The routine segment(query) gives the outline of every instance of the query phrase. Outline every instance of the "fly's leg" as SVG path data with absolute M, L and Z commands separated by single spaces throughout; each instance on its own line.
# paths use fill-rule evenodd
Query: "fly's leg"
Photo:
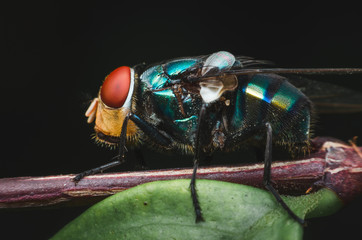
M 149 123 L 142 119 L 140 117 L 133 113 L 129 113 L 128 115 L 130 119 L 131 120 L 136 124 L 138 128 L 142 130 L 145 135 L 147 135 L 149 139 L 153 141 L 156 145 L 159 145 L 168 149 L 169 149 L 173 148 L 174 144 L 173 140 L 169 136 L 162 133 L 155 127 L 149 124 Z
M 196 216 L 196 222 L 204 221 L 202 214 L 201 209 L 198 198 L 195 183 L 196 183 L 196 179 L 197 169 L 199 164 L 200 152 L 200 128 L 202 119 L 205 114 L 206 104 L 203 104 L 200 111 L 199 116 L 198 125 L 196 133 L 194 159 L 194 163 L 193 172 L 190 184 L 191 195 L 195 212 Z
M 151 139 L 158 144 L 167 148 L 171 148 L 173 145 L 173 141 L 169 137 L 164 135 L 160 132 L 154 127 L 136 115 L 132 113 L 128 113 L 124 119 L 120 135 L 119 152 L 117 156 L 112 159 L 118 159 L 102 166 L 85 171 L 75 176 L 72 180 L 77 183 L 86 176 L 96 174 L 108 169 L 119 165 L 123 163 L 124 159 L 125 147 L 127 135 L 127 125 L 129 120 L 131 120 Z
M 271 184 L 271 174 L 272 152 L 272 128 L 270 123 L 268 122 L 266 125 L 267 136 L 266 143 L 265 155 L 264 170 L 263 181 L 265 188 L 269 190 L 273 195 L 279 204 L 288 212 L 289 216 L 302 225 L 304 225 L 305 221 L 297 216 L 288 206 L 283 200 L 279 194 Z
M 120 136 L 119 151 L 118 155 L 112 159 L 118 159 L 116 160 L 106 164 L 80 173 L 73 178 L 72 181 L 76 182 L 76 183 L 86 176 L 92 175 L 103 172 L 104 171 L 108 169 L 119 165 L 123 163 L 124 161 L 124 154 L 125 148 L 126 134 L 127 126 L 129 119 L 129 115 L 127 115 L 124 120 L 123 123 Z

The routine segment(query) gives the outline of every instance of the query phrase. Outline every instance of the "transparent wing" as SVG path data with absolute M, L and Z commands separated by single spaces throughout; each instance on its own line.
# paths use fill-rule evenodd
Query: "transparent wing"
M 341 113 L 362 112 L 362 92 L 346 88 L 333 84 L 301 77 L 307 75 L 321 75 L 338 74 L 343 80 L 351 74 L 362 74 L 362 68 L 276 68 L 271 61 L 263 60 L 258 60 L 251 57 L 243 56 L 236 56 L 234 65 L 229 69 L 222 70 L 201 76 L 198 74 L 202 68 L 207 68 L 207 65 L 197 65 L 180 74 L 180 78 L 197 86 L 201 86 L 201 92 L 205 97 L 204 101 L 212 101 L 216 99 L 225 91 L 235 89 L 236 84 L 234 77 L 240 75 L 265 74 L 276 74 L 285 75 L 291 83 L 302 91 L 306 95 L 310 98 L 319 113 Z M 205 63 L 210 56 L 209 55 L 194 57 Z
M 301 77 L 303 75 L 319 75 L 338 74 L 342 78 L 341 82 L 345 81 L 344 77 L 348 80 L 351 74 L 362 74 L 362 68 L 258 68 L 259 64 L 263 65 L 269 63 L 262 61 L 262 62 L 252 59 L 244 58 L 245 63 L 249 61 L 257 68 L 251 67 L 252 68 L 246 67 L 234 68 L 220 73 L 223 75 L 241 75 L 264 74 L 275 74 L 286 75 L 289 82 L 295 86 L 311 99 L 318 113 L 324 114 L 329 113 L 343 113 L 362 112 L 362 92 L 357 90 L 350 89 L 337 85 L 326 82 L 319 81 Z
M 240 67 L 243 67 L 239 69 L 237 63 L 235 67 L 233 67 L 233 70 L 247 68 L 254 68 L 252 69 L 269 66 L 273 66 L 276 65 L 272 62 L 268 60 L 261 60 L 255 59 L 251 57 L 243 56 L 237 56 L 236 59 L 240 64 Z
M 358 90 L 351 89 L 346 87 L 326 82 L 319 81 L 301 77 L 297 76 L 288 77 L 288 81 L 303 92 L 313 103 L 316 109 L 319 114 L 344 113 L 362 112 L 362 89 Z
M 257 74 L 265 73 L 284 74 L 310 75 L 336 74 L 341 74 L 339 75 L 348 74 L 354 74 L 358 73 L 361 74 L 362 72 L 362 68 L 238 68 L 236 69 L 231 69 L 227 71 L 224 72 L 224 74 L 242 75 Z

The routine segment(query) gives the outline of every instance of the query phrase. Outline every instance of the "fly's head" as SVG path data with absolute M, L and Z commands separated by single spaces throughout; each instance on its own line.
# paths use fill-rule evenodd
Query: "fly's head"
M 122 66 L 111 72 L 105 79 L 101 87 L 97 98 L 93 100 L 85 114 L 88 118 L 87 122 L 92 123 L 95 119 L 95 137 L 97 142 L 103 143 L 108 146 L 115 146 L 119 144 L 121 131 L 124 119 L 131 110 L 132 104 L 132 94 L 133 96 L 135 82 L 133 69 L 125 66 Z M 127 127 L 127 139 L 130 139 L 134 140 L 137 136 L 138 129 L 133 122 L 129 121 Z

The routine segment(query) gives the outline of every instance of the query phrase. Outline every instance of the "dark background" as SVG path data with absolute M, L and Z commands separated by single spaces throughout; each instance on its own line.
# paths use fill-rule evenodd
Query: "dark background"
M 107 162 L 116 153 L 96 146 L 90 138 L 92 127 L 86 123 L 84 114 L 90 99 L 96 95 L 104 77 L 116 67 L 124 65 L 132 66 L 143 61 L 150 63 L 181 56 L 208 54 L 220 50 L 226 50 L 238 55 L 244 55 L 273 61 L 280 67 L 362 67 L 362 37 L 360 8 L 356 6 L 301 4 L 293 3 L 293 6 L 247 6 L 243 3 L 232 6 L 224 4 L 212 10 L 199 3 L 175 3 L 171 6 L 159 3 L 146 6 L 141 2 L 131 5 L 120 2 L 112 4 L 99 3 L 69 4 L 53 2 L 32 3 L 16 3 L 1 10 L 1 56 L 5 62 L 1 71 L 1 120 L 2 152 L 0 177 L 35 176 L 76 173 Z M 54 209 L 0 212 L 1 234 L 16 239 L 23 237 L 45 240 L 87 208 Z M 305 232 L 305 239 L 335 239 L 360 237 L 362 207 L 360 198 L 333 216 L 312 220 Z M 321 116 L 316 125 L 316 135 L 330 135 L 345 141 L 356 135 L 362 136 L 362 113 L 336 116 Z M 152 168 L 164 168 L 181 166 L 181 156 L 173 156 L 178 161 L 170 161 L 168 156 L 156 161 L 146 157 L 147 164 Z M 337 77 L 337 84 L 362 90 L 361 77 Z M 183 166 L 192 166 L 188 159 Z

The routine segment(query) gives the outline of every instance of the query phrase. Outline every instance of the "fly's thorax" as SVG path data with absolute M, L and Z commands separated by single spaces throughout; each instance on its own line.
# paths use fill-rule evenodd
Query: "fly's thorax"
M 164 64 L 152 66 L 140 74 L 137 98 L 137 111 L 140 117 L 159 130 L 164 132 L 181 145 L 187 147 L 179 147 L 189 153 L 188 146 L 193 143 L 194 135 L 196 130 L 198 115 L 200 110 L 201 102 L 200 96 L 186 88 L 186 84 L 180 76 L 184 72 L 191 67 L 191 68 L 199 63 L 199 59 L 186 58 L 174 60 Z

